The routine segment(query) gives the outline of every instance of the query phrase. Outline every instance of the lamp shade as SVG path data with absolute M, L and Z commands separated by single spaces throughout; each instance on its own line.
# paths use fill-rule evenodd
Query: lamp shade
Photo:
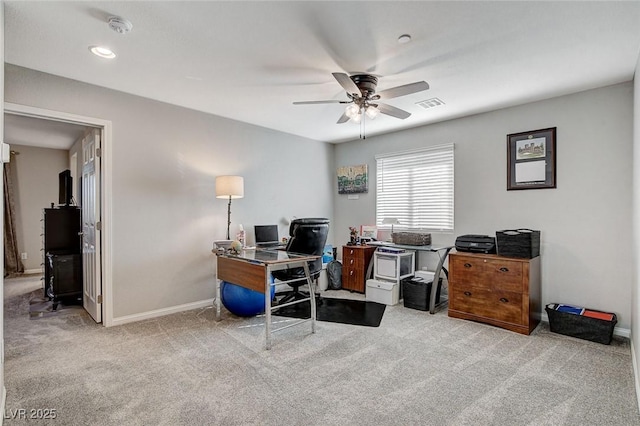
M 243 177 L 239 176 L 232 176 L 226 175 L 216 177 L 215 186 L 216 194 L 216 198 L 229 198 L 235 199 L 244 197 L 244 181 Z
M 396 224 L 400 224 L 399 220 L 397 218 L 393 217 L 386 217 L 382 220 L 382 224 L 389 224 L 393 225 Z

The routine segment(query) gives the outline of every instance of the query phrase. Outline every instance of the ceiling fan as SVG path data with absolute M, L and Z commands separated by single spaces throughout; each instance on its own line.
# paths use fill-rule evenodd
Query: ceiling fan
M 331 73 L 342 87 L 346 90 L 349 100 L 345 101 L 336 100 L 304 101 L 293 102 L 294 105 L 338 103 L 343 104 L 348 104 L 342 116 L 338 119 L 337 124 L 341 124 L 351 120 L 357 123 L 361 121 L 363 114 L 366 114 L 368 118 L 373 119 L 380 113 L 401 119 L 407 119 L 412 113 L 377 101 L 384 100 L 407 95 L 429 89 L 429 85 L 424 81 L 417 82 L 395 87 L 376 93 L 376 89 L 378 81 L 378 77 L 370 74 L 355 74 L 350 76 L 345 73 Z

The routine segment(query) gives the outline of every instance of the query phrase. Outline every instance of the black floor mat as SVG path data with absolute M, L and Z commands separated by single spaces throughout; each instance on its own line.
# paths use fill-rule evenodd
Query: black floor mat
M 317 308 L 317 313 L 316 317 L 317 321 L 333 322 L 373 327 L 378 327 L 382 319 L 386 305 L 373 302 L 353 300 L 326 298 L 316 298 Z M 274 312 L 273 315 L 297 318 L 310 318 L 310 307 L 309 303 L 300 303 L 300 304 L 284 307 Z

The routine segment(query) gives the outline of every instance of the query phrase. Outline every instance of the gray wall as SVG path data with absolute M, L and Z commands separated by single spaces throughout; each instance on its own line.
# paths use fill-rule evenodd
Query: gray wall
M 41 270 L 43 261 L 42 252 L 42 221 L 43 209 L 50 207 L 51 203 L 58 204 L 58 174 L 69 167 L 68 151 L 62 150 L 19 145 L 11 145 L 11 150 L 18 151 L 20 155 L 12 156 L 12 169 L 14 173 L 14 177 L 16 212 L 16 228 L 19 251 L 27 253 L 27 260 L 22 260 L 26 270 Z
M 207 114 L 6 64 L 5 101 L 113 121 L 112 193 L 113 309 L 115 319 L 122 317 L 204 300 L 214 297 L 214 260 L 211 253 L 212 241 L 225 237 L 227 202 L 214 197 L 215 175 L 241 174 L 245 179 L 245 197 L 232 203 L 232 233 L 243 223 L 251 238 L 253 224 L 278 223 L 285 217 L 323 216 L 332 219 L 333 181 L 329 170 L 333 169 L 333 146 L 326 144 Z M 281 224 L 280 232 L 285 235 L 287 227 Z
M 633 138 L 633 182 L 632 189 L 633 211 L 633 255 L 632 259 L 633 269 L 632 283 L 631 312 L 632 321 L 631 326 L 632 333 L 631 340 L 631 344 L 634 366 L 636 389 L 636 395 L 640 403 L 640 360 L 638 351 L 640 348 L 640 82 L 638 78 L 640 71 L 640 56 L 635 69 L 634 89 L 633 120 L 634 133 Z
M 449 121 L 401 132 L 368 138 L 364 141 L 341 144 L 336 147 L 336 167 L 353 164 L 369 163 L 371 186 L 375 188 L 375 154 L 391 152 L 450 142 L 455 143 L 455 230 L 452 234 L 432 233 L 433 241 L 438 244 L 453 244 L 456 236 L 471 233 L 495 235 L 496 230 L 525 227 L 541 230 L 542 280 L 542 300 L 544 304 L 555 302 L 575 304 L 617 313 L 620 327 L 628 329 L 631 323 L 630 306 L 632 271 L 631 240 L 632 126 L 633 84 L 626 83 Z M 557 189 L 506 191 L 506 134 L 557 127 Z M 356 200 L 349 200 L 343 195 L 334 195 L 335 209 L 334 233 L 337 242 L 347 242 L 349 226 L 375 223 L 375 191 L 370 191 Z

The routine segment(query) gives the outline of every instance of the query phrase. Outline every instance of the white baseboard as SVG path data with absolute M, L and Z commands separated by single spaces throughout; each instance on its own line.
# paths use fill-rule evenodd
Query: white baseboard
M 2 415 L 0 417 L 0 426 L 3 424 L 4 417 L 6 406 L 6 387 L 3 386 L 2 391 L 2 400 L 0 406 L 0 413 L 2 413 Z
M 615 326 L 617 327 L 614 327 L 613 335 L 621 337 L 630 338 L 631 336 L 631 330 L 627 328 L 623 328 L 619 327 Z M 542 312 L 541 315 L 541 321 L 543 321 L 547 323 L 549 323 L 549 321 L 548 316 L 546 312 Z
M 42 274 L 43 272 L 43 270 L 41 269 L 29 269 L 22 272 L 25 274 Z
M 640 373 L 638 370 L 638 359 L 636 356 L 636 352 L 634 348 L 634 342 L 631 338 L 631 348 L 632 364 L 634 375 L 635 388 L 638 405 L 639 410 L 640 408 Z
M 154 318 L 185 311 L 213 306 L 214 298 L 200 301 L 155 310 L 146 312 L 119 317 L 113 319 L 110 326 L 115 326 L 144 320 Z

